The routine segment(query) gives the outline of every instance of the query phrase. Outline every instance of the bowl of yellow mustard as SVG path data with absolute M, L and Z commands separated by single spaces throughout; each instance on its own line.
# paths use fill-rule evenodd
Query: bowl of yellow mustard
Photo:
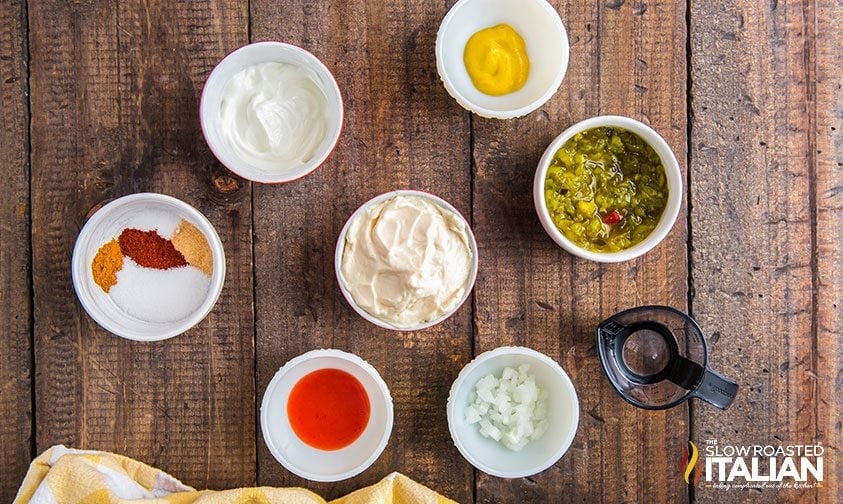
M 569 48 L 567 33 L 557 11 L 545 0 L 460 0 L 450 10 L 444 18 L 438 31 L 435 48 L 438 73 L 448 93 L 464 108 L 482 117 L 508 119 L 523 116 L 538 109 L 553 96 L 561 84 L 568 66 Z

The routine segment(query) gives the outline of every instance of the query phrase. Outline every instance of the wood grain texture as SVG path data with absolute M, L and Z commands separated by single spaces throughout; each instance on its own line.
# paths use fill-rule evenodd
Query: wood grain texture
M 471 119 L 445 92 L 436 74 L 433 49 L 437 27 L 454 0 L 338 1 L 40 1 L 24 2 L 0 2 L 0 174 L 8 187 L 0 207 L 0 393 L 0 502 L 10 501 L 33 453 L 55 444 L 116 451 L 158 466 L 197 487 L 221 488 L 255 484 L 305 486 L 328 498 L 338 497 L 397 470 L 460 502 L 648 502 L 843 502 L 843 315 L 843 186 L 843 53 L 838 32 L 843 20 L 840 1 L 771 2 L 710 0 L 691 2 L 687 28 L 684 3 L 607 0 L 590 4 L 552 0 L 569 32 L 571 63 L 559 92 L 541 109 L 517 121 Z M 194 330 L 167 342 L 141 345 L 102 332 L 80 308 L 70 283 L 69 260 L 75 238 L 91 208 L 125 194 L 146 190 L 168 193 L 197 206 L 215 225 L 225 245 L 228 270 L 225 289 L 213 313 Z M 650 124 L 665 137 L 683 166 L 690 151 L 690 218 L 685 207 L 666 241 L 638 261 L 601 266 L 574 258 L 560 250 L 539 226 L 532 203 L 532 176 L 541 153 L 556 135 L 578 120 L 601 114 L 623 114 Z M 345 98 L 346 124 L 334 155 L 314 174 L 288 185 L 251 185 L 222 168 L 204 145 L 197 118 L 199 92 L 210 69 L 223 55 L 247 42 L 251 39 L 289 41 L 313 52 L 334 72 Z M 398 188 L 426 189 L 448 200 L 473 221 L 482 262 L 473 300 L 437 328 L 404 335 L 378 329 L 356 316 L 339 293 L 332 264 L 338 232 L 352 211 L 372 196 Z M 333 485 L 295 478 L 271 457 L 255 427 L 261 396 L 276 370 L 292 357 L 322 346 L 351 351 L 373 363 L 392 390 L 396 422 L 389 446 L 374 466 L 359 476 Z M 529 346 L 552 356 L 568 371 L 580 395 L 580 428 L 572 448 L 558 464 L 535 477 L 504 481 L 473 470 L 451 444 L 444 413 L 449 385 L 473 354 L 511 343 Z M 622 309 L 644 304 L 666 304 L 691 311 L 709 336 L 710 365 L 741 384 L 738 400 L 726 413 L 699 402 L 664 413 L 639 411 L 616 396 L 600 371 L 593 334 L 597 321 Z M 688 489 L 676 473 L 688 437 L 699 444 L 822 443 L 826 448 L 824 489 L 780 491 Z M 31 159 L 29 149 L 27 87 L 31 86 Z M 691 94 L 686 89 L 686 57 L 690 58 Z M 37 424 L 32 433 L 33 389 Z
M 686 216 L 684 208 L 666 241 L 641 259 L 617 265 L 601 265 L 574 258 L 555 245 L 540 226 L 532 202 L 532 181 L 538 159 L 551 140 L 574 122 L 601 114 L 621 114 L 648 123 L 663 135 L 684 167 L 686 149 L 685 110 L 685 6 L 669 2 L 658 3 L 604 2 L 592 6 L 571 2 L 550 2 L 556 6 L 569 33 L 572 60 L 559 92 L 541 109 L 521 119 L 509 121 L 473 119 L 475 172 L 474 207 L 475 231 L 484 263 L 475 289 L 477 352 L 508 344 L 527 345 L 555 358 L 573 379 L 580 398 L 580 425 L 573 446 L 560 462 L 547 471 L 531 478 L 504 480 L 477 473 L 477 502 L 679 502 L 687 500 L 687 489 L 675 472 L 689 428 L 685 406 L 666 412 L 648 412 L 634 408 L 618 397 L 602 374 L 596 352 L 594 331 L 598 322 L 620 310 L 644 304 L 665 304 L 684 309 L 687 301 Z
M 376 481 L 395 469 L 461 502 L 472 501 L 472 469 L 451 444 L 444 412 L 448 391 L 459 370 L 472 357 L 470 302 L 446 322 L 425 331 L 405 334 L 378 329 L 354 313 L 341 296 L 333 268 L 334 251 L 339 231 L 352 212 L 369 198 L 389 190 L 410 188 L 429 191 L 449 201 L 466 215 L 470 215 L 469 118 L 444 91 L 435 71 L 434 46 L 436 30 L 447 6 L 420 0 L 373 2 L 362 0 L 326 2 L 310 1 L 280 3 L 268 0 L 252 0 L 252 37 L 254 41 L 270 39 L 293 43 L 313 52 L 333 71 L 345 99 L 345 123 L 340 142 L 329 161 L 307 178 L 282 186 L 256 186 L 254 190 L 258 392 L 262 394 L 275 372 L 290 358 L 312 349 L 330 347 L 357 353 L 378 369 L 392 392 L 396 420 L 388 447 L 375 464 L 360 476 L 335 484 L 315 484 L 293 476 L 272 458 L 261 439 L 259 446 L 259 482 L 264 485 L 304 485 L 329 499 Z
M 198 96 L 207 73 L 222 56 L 248 40 L 247 4 L 216 1 L 178 2 L 48 1 L 31 3 L 29 11 L 32 78 L 32 168 L 37 436 L 38 451 L 60 442 L 74 447 L 112 450 L 160 467 L 194 486 L 219 488 L 255 483 L 254 359 L 251 254 L 250 185 L 234 178 L 214 160 L 203 141 L 198 122 Z M 72 290 L 69 264 L 73 243 L 88 211 L 105 200 L 140 191 L 164 192 L 193 204 L 216 225 L 227 255 L 227 283 L 213 312 L 194 329 L 169 341 L 146 344 L 124 340 L 103 331 L 83 312 Z
M 31 458 L 32 421 L 31 368 L 31 300 L 29 223 L 30 212 L 29 197 L 29 128 L 26 18 L 24 1 L 0 2 L 0 125 L 0 177 L 4 184 L 4 197 L 0 199 L 0 308 L 0 334 L 3 338 L 3 344 L 0 348 L 0 447 L 0 502 L 11 502 Z
M 817 409 L 816 437 L 826 448 L 825 488 L 817 492 L 817 502 L 830 504 L 843 501 L 843 400 L 840 393 L 843 388 L 843 72 L 843 53 L 838 30 L 843 24 L 843 5 L 827 0 L 817 2 L 816 16 L 815 67 L 816 91 L 814 132 L 816 136 L 816 155 L 813 193 L 815 200 L 815 244 L 816 270 L 814 274 L 816 298 L 815 305 L 817 395 L 815 405 Z
M 827 448 L 825 488 L 814 490 L 723 490 L 699 488 L 697 498 L 705 502 L 779 501 L 784 502 L 840 502 L 840 385 L 841 369 L 840 274 L 840 150 L 841 138 L 840 43 L 831 34 L 831 26 L 840 26 L 841 8 L 833 2 L 694 2 L 691 14 L 691 99 L 693 114 L 691 148 L 694 314 L 710 335 L 711 365 L 738 380 L 742 388 L 732 408 L 724 413 L 702 405 L 693 410 L 694 440 L 713 440 L 720 444 L 808 444 L 821 441 Z

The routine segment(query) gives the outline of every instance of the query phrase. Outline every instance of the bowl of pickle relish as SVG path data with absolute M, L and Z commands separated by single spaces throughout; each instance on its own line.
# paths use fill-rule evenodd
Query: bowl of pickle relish
M 534 202 L 538 216 L 545 230 L 554 241 L 571 254 L 597 262 L 621 262 L 640 256 L 655 247 L 667 234 L 675 222 L 681 205 L 682 189 L 682 174 L 674 154 L 664 139 L 647 125 L 629 118 L 618 116 L 600 116 L 577 123 L 560 134 L 548 147 L 539 163 L 534 180 Z

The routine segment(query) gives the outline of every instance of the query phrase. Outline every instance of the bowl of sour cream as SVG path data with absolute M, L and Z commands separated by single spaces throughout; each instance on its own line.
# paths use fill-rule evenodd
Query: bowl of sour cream
M 341 131 L 344 113 L 342 97 L 337 83 L 330 71 L 318 58 L 303 49 L 289 44 L 269 41 L 246 45 L 229 54 L 212 71 L 205 84 L 200 101 L 200 121 L 204 137 L 216 158 L 235 174 L 255 182 L 272 183 L 288 182 L 309 174 L 323 163 L 333 151 Z
M 382 194 L 365 203 L 351 215 L 340 233 L 335 253 L 335 269 L 340 289 L 350 305 L 361 317 L 378 326 L 388 329 L 402 331 L 420 330 L 435 325 L 451 316 L 469 297 L 475 281 L 478 267 L 477 246 L 474 236 L 465 218 L 451 205 L 437 196 L 419 191 L 399 190 Z

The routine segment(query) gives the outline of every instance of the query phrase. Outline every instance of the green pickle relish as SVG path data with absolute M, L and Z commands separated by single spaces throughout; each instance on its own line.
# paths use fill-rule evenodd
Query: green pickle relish
M 667 202 L 669 193 L 664 166 L 655 150 L 635 133 L 617 127 L 597 127 L 575 134 L 557 151 L 547 171 L 544 196 L 549 213 L 556 227 L 570 240 L 580 247 L 595 252 L 616 252 L 629 248 L 645 239 L 656 228 Z

